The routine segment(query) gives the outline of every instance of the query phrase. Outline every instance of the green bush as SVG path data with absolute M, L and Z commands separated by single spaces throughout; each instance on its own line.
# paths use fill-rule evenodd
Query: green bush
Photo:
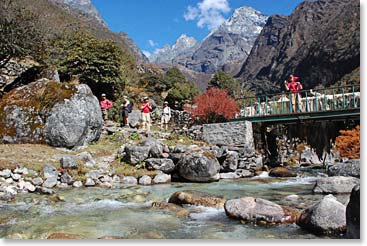
M 78 76 L 80 81 L 90 86 L 95 95 L 99 96 L 102 93 L 106 93 L 108 98 L 114 99 L 114 96 L 120 94 L 123 90 L 125 85 L 127 69 L 124 66 L 129 58 L 113 41 L 97 39 L 90 34 L 82 32 L 78 32 L 65 35 L 55 43 L 55 50 L 51 58 L 57 66 L 62 80 L 70 80 L 74 76 Z

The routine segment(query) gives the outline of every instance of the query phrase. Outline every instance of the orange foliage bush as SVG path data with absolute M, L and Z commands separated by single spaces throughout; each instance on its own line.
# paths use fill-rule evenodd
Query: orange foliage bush
M 212 87 L 203 94 L 194 98 L 194 103 L 196 107 L 187 110 L 191 115 L 195 119 L 202 123 L 213 123 L 224 122 L 235 117 L 236 113 L 239 113 L 239 109 L 234 99 L 230 98 L 226 90 L 222 90 Z
M 356 159 L 360 158 L 360 127 L 358 124 L 355 129 L 351 130 L 342 130 L 340 131 L 341 135 L 336 138 L 336 150 L 339 151 L 341 157 L 347 157 L 352 159 Z

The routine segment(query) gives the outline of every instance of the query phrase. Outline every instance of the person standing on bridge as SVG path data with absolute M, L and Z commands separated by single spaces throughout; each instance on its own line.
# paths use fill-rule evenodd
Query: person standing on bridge
M 303 88 L 302 84 L 298 81 L 299 79 L 300 78 L 293 75 L 290 75 L 287 81 L 284 82 L 286 90 L 291 92 L 291 94 L 290 94 L 293 112 L 300 111 L 301 103 L 301 99 L 300 92 Z

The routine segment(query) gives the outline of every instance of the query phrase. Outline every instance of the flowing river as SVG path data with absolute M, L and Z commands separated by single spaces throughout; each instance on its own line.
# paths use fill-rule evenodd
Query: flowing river
M 255 239 L 308 239 L 331 238 L 316 236 L 304 230 L 295 224 L 281 225 L 267 225 L 241 224 L 241 222 L 227 217 L 223 208 L 219 209 L 191 206 L 186 207 L 191 212 L 187 217 L 181 217 L 169 210 L 152 207 L 152 202 L 166 201 L 175 192 L 181 190 L 197 190 L 223 196 L 228 199 L 250 196 L 264 198 L 282 205 L 290 206 L 289 200 L 285 199 L 288 195 L 298 195 L 298 199 L 290 205 L 294 207 L 305 208 L 320 200 L 322 196 L 311 194 L 315 179 L 313 175 L 308 177 L 282 178 L 259 177 L 250 179 L 224 180 L 218 182 L 201 184 L 195 183 L 176 183 L 148 186 L 121 187 L 110 189 L 96 187 L 86 188 L 58 190 L 57 194 L 60 199 L 55 199 L 51 196 L 36 194 L 20 194 L 13 203 L 0 202 L 0 238 L 15 239 L 46 239 L 50 234 L 59 232 L 77 234 L 86 239 L 95 239 L 107 236 L 112 236 L 127 239 L 223 239 L 232 240 Z M 340 198 L 346 200 L 345 196 Z

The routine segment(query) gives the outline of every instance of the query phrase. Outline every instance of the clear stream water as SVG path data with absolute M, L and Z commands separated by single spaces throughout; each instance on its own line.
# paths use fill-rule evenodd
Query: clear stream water
M 0 202 L 0 238 L 13 239 L 46 239 L 50 234 L 58 232 L 77 234 L 87 239 L 95 239 L 106 236 L 121 237 L 125 239 L 221 239 L 232 240 L 255 239 L 318 239 L 331 237 L 318 237 L 302 229 L 295 224 L 262 226 L 250 224 L 241 224 L 240 221 L 228 218 L 225 214 L 224 209 L 219 209 L 200 207 L 187 207 L 190 212 L 189 216 L 181 218 L 175 213 L 167 209 L 152 208 L 151 202 L 167 201 L 174 192 L 181 190 L 195 190 L 207 192 L 216 195 L 221 195 L 228 199 L 250 196 L 264 198 L 282 205 L 291 205 L 284 198 L 294 193 L 300 197 L 292 206 L 306 207 L 320 200 L 322 196 L 311 194 L 316 177 L 302 177 L 282 179 L 265 177 L 259 178 L 232 180 L 223 180 L 219 182 L 202 184 L 192 183 L 176 183 L 148 186 L 122 187 L 110 189 L 95 187 L 63 190 L 59 190 L 57 194 L 63 201 L 58 202 L 52 201 L 51 196 L 35 194 L 20 194 L 13 203 Z

